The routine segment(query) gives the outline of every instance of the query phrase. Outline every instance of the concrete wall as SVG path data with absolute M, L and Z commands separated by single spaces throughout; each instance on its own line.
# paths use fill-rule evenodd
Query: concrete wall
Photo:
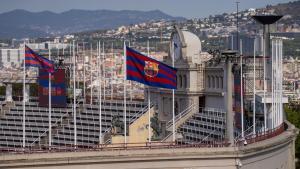
M 6 67 L 20 67 L 23 61 L 24 57 L 24 49 L 0 49 L 0 63 L 1 63 Z
M 226 88 L 226 84 L 223 83 L 227 81 L 224 80 L 224 70 L 223 66 L 225 65 L 218 65 L 220 66 L 212 67 L 207 67 L 205 70 L 205 100 L 205 105 L 206 107 L 222 109 L 225 110 L 225 99 L 224 95 Z
M 209 95 L 211 96 L 206 96 L 205 101 L 205 107 L 212 108 L 222 109 L 225 110 L 224 97 L 222 96 L 215 96 Z
M 148 135 L 149 137 L 148 130 L 149 123 L 148 121 L 149 115 L 148 111 L 147 113 L 145 113 L 131 124 L 129 127 L 129 136 L 127 136 L 127 143 L 141 143 L 148 142 Z M 117 136 L 112 136 L 112 142 L 113 144 L 118 143 L 124 143 L 124 136 L 116 135 Z M 150 109 L 150 117 L 153 117 L 154 112 L 154 108 Z M 152 135 L 152 128 L 151 130 L 151 137 Z
M 277 136 L 266 140 L 241 147 L 200 148 L 195 147 L 187 148 L 174 148 L 140 149 L 114 150 L 113 149 L 104 151 L 104 150 L 84 152 L 48 153 L 19 154 L 7 154 L 7 153 L 0 155 L 0 168 L 10 169 L 8 168 L 37 169 L 113 169 L 117 168 L 132 169 L 202 169 L 274 169 L 295 169 L 294 145 L 294 141 L 298 131 L 292 125 L 288 130 Z
M 290 163 L 289 155 L 291 152 L 290 146 L 288 145 L 287 145 L 273 151 L 267 152 L 260 155 L 254 155 L 244 159 L 241 159 L 242 167 L 240 168 L 245 169 L 251 169 L 255 168 L 260 169 L 277 169 L 275 168 L 282 169 L 288 169 L 292 168 L 292 165 Z

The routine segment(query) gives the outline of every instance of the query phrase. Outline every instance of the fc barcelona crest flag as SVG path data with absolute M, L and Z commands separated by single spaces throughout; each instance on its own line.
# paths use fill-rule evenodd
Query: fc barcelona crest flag
M 176 76 L 177 69 L 169 66 L 163 63 L 142 54 L 128 47 L 126 47 L 126 68 L 127 80 L 132 80 L 150 86 L 164 88 L 172 89 L 176 89 L 177 87 Z

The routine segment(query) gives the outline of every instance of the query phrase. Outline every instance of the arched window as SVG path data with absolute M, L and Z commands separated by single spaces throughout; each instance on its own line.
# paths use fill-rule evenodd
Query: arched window
M 211 86 L 210 80 L 211 78 L 208 74 L 207 83 L 207 87 L 210 88 Z
M 183 75 L 183 87 L 186 88 L 187 88 L 187 79 L 186 75 Z
M 216 82 L 216 88 L 219 88 L 219 77 L 217 75 L 215 80 L 216 80 L 215 84 Z
M 223 77 L 221 75 L 219 82 L 220 80 L 220 88 L 223 89 Z
M 182 77 L 183 76 L 179 75 L 179 84 L 180 82 L 179 86 L 181 89 L 182 85 Z
M 213 75 L 211 80 L 212 88 L 215 88 L 215 77 Z

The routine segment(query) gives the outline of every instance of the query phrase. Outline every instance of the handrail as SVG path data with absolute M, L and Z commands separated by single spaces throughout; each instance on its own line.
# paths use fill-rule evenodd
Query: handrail
M 173 136 L 173 133 L 171 131 L 167 136 L 162 139 L 161 142 L 165 142 L 172 134 Z
M 179 114 L 175 116 L 175 124 L 182 118 L 186 116 L 189 112 L 195 108 L 195 104 L 194 103 L 192 104 L 180 113 Z M 167 128 L 171 127 L 173 123 L 173 120 L 172 119 L 167 123 L 166 128 Z
M 233 140 L 236 142 L 240 140 L 240 139 L 244 139 L 241 137 L 243 133 L 241 133 Z M 253 128 L 253 125 L 251 126 L 247 129 L 244 131 L 244 134 L 248 131 Z M 250 132 L 247 136 L 252 134 L 250 133 L 254 133 L 252 132 Z M 245 135 L 244 137 L 246 137 Z
M 155 105 L 151 103 L 150 106 L 150 107 L 149 109 L 147 104 L 144 108 L 142 108 L 138 113 L 134 113 L 136 114 L 129 120 L 129 124 L 131 124 L 142 115 L 154 106 Z
M 148 110 L 148 105 L 145 106 L 145 107 L 141 109 L 138 113 L 134 114 L 136 115 L 134 116 L 129 120 L 129 124 L 133 124 L 131 123 L 133 122 L 143 114 L 147 111 L 144 110 Z M 102 134 L 102 138 L 100 139 L 103 139 L 107 133 L 109 133 L 112 129 L 112 127 L 107 128 Z M 152 107 L 155 105 L 152 103 L 151 102 L 150 107 Z M 104 143 L 106 144 L 108 140 Z
M 46 146 L 42 148 L 36 148 L 32 147 L 22 148 L 23 147 L 17 148 L 0 148 L 0 152 L 19 153 L 23 153 L 21 154 L 28 153 L 34 153 L 65 152 L 73 152 L 94 151 L 104 151 L 125 150 L 153 149 L 157 149 L 168 148 L 166 149 L 175 148 L 200 148 L 204 147 L 208 148 L 221 147 L 226 147 L 230 144 L 228 144 L 224 141 L 222 142 L 214 141 L 207 144 L 198 144 L 200 143 L 192 144 L 180 144 L 172 142 L 154 142 L 148 143 L 150 142 L 128 143 L 122 143 L 110 144 L 109 146 L 106 144 L 92 145 L 88 146 L 72 145 L 67 145 L 62 147 L 60 146 L 52 146 L 50 147 Z
M 282 123 L 281 125 L 277 127 L 266 131 L 260 132 L 258 132 L 254 134 L 253 133 L 245 137 L 245 139 L 247 142 L 247 144 L 255 143 L 256 142 L 265 140 L 269 138 L 271 138 L 280 134 L 284 132 L 285 130 L 285 123 Z M 236 145 L 238 145 L 242 144 L 242 143 L 239 139 L 237 143 L 236 141 Z M 242 141 L 244 141 L 243 139 Z
M 191 105 L 184 110 L 176 116 L 175 117 L 175 124 L 183 117 L 185 117 L 191 110 L 191 109 L 193 110 L 195 106 L 193 103 L 192 105 Z M 171 135 L 173 135 L 172 131 L 171 133 L 170 133 L 161 140 L 161 142 L 163 142 L 168 139 Z M 170 128 L 172 126 L 173 122 L 172 120 L 171 120 L 167 123 L 166 128 Z
M 201 140 L 200 143 L 200 144 L 204 141 L 210 136 L 216 132 L 218 130 L 215 130 Z
M 41 137 L 45 136 L 46 133 L 49 132 L 49 128 L 46 130 L 37 138 L 29 145 L 32 146 L 33 146 L 33 144 L 37 143 L 35 142 L 39 140 L 40 142 L 41 138 Z M 57 121 L 53 124 L 56 125 L 59 123 L 57 122 L 62 122 L 64 117 L 68 117 L 66 116 L 70 113 L 69 112 L 68 110 L 62 117 L 61 115 L 61 118 L 57 120 L 55 120 Z

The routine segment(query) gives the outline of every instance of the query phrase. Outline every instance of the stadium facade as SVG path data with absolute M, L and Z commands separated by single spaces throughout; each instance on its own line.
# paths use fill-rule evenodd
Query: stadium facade
M 6 87 L 6 96 L 2 97 L 0 123 L 0 168 L 82 168 L 210 168 L 214 169 L 223 168 L 240 168 L 244 169 L 259 168 L 283 168 L 288 169 L 295 168 L 295 140 L 299 130 L 285 120 L 283 114 L 276 124 L 269 124 L 274 116 L 270 115 L 267 128 L 263 125 L 265 121 L 264 112 L 260 110 L 265 102 L 258 93 L 256 108 L 253 103 L 253 88 L 262 89 L 263 80 L 261 57 L 256 60 L 250 57 L 243 58 L 240 65 L 240 56 L 234 51 L 214 51 L 207 53 L 202 51 L 200 39 L 192 33 L 175 28 L 171 36 L 170 53 L 162 60 L 170 66 L 174 57 L 177 70 L 177 90 L 175 90 L 174 105 L 173 104 L 172 90 L 149 87 L 145 87 L 145 98 L 150 98 L 151 104 L 147 104 L 147 100 L 130 100 L 102 99 L 101 104 L 88 104 L 84 101 L 76 105 L 75 113 L 73 104 L 69 101 L 65 108 L 52 108 L 52 116 L 49 120 L 48 108 L 39 106 L 38 99 L 34 97 L 28 97 L 25 104 L 26 113 L 24 122 L 22 102 L 13 99 L 11 87 Z M 249 75 L 254 73 L 253 67 L 255 62 L 257 73 L 249 77 Z M 237 97 L 242 93 L 244 97 L 244 103 L 240 103 L 241 97 Z M 25 124 L 25 147 L 22 146 L 24 138 L 23 131 Z M 16 82 L 8 81 L 7 86 L 12 86 Z M 241 76 L 241 64 L 243 67 L 245 76 Z M 253 118 L 253 109 L 257 110 L 256 118 Z M 151 127 L 149 126 L 148 117 L 151 117 Z M 150 129 L 151 142 L 147 136 Z M 124 102 L 126 106 L 126 117 L 124 113 Z M 238 77 L 244 78 L 242 84 Z M 49 123 L 51 123 L 51 132 L 49 132 Z M 275 105 L 283 104 L 282 100 Z M 173 120 L 173 107 L 175 116 Z

